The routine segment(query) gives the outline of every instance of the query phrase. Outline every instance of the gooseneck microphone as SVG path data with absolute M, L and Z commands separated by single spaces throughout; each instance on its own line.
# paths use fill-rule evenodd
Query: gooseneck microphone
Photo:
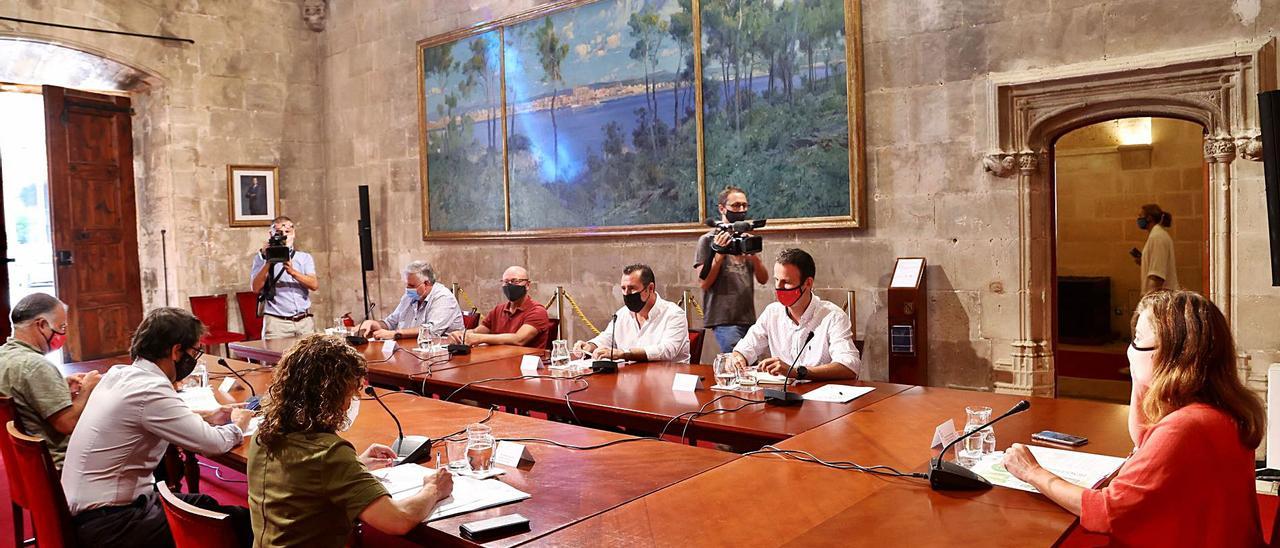
M 956 444 L 1007 417 L 1027 410 L 1032 405 L 1026 400 L 1021 400 L 1008 411 L 996 418 L 959 436 L 944 446 L 939 456 L 931 461 L 928 477 L 932 490 L 976 490 L 987 489 L 991 487 L 991 483 L 986 479 L 971 470 L 956 463 L 944 460 L 946 453 Z
M 592 373 L 616 373 L 618 369 L 618 363 L 611 359 L 606 360 L 594 360 L 591 367 Z M 616 313 L 611 316 L 610 325 L 612 326 L 611 337 L 611 349 L 616 347 L 616 323 L 617 315 Z
M 246 401 L 245 409 L 250 410 L 257 410 L 260 404 L 260 400 L 253 385 L 246 380 L 240 373 L 230 366 L 224 358 L 218 358 L 217 363 L 228 370 L 247 387 L 251 395 Z
M 765 389 L 764 392 L 765 401 L 769 404 L 785 406 L 798 405 L 803 404 L 803 398 L 800 394 L 788 392 L 788 387 L 791 382 L 791 376 L 798 360 L 803 354 L 809 343 L 815 336 L 815 332 L 811 330 L 786 372 L 782 390 L 772 389 Z
M 371 386 L 366 386 L 364 390 L 366 394 L 374 398 L 393 420 L 397 428 L 398 434 L 398 438 L 393 448 L 399 455 L 401 446 L 405 437 L 401 424 L 398 418 L 380 398 L 375 389 Z
M 405 436 L 400 422 L 397 417 L 380 398 L 373 386 L 366 386 L 364 392 L 378 402 L 393 420 L 397 427 L 398 437 L 392 448 L 397 454 L 397 464 L 403 464 L 421 462 L 429 456 L 431 445 L 430 440 L 423 436 Z

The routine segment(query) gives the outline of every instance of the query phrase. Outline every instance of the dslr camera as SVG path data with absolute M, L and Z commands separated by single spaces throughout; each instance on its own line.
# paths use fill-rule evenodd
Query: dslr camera
M 284 233 L 273 228 L 271 232 L 266 247 L 261 251 L 266 264 L 284 263 L 290 260 L 290 250 L 287 244 L 287 238 Z
M 714 252 L 729 255 L 738 255 L 755 254 L 762 251 L 762 236 L 750 236 L 745 234 L 751 230 L 765 226 L 768 220 L 748 220 L 729 223 L 721 223 L 709 218 L 707 225 L 720 231 L 731 234 L 731 241 L 725 246 L 719 246 L 712 242 L 711 247 Z

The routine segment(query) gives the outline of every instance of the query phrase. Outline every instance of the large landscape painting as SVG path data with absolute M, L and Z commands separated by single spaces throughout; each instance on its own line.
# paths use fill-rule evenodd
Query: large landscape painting
M 699 229 L 702 218 L 715 213 L 715 194 L 728 183 L 746 188 L 752 197 L 753 217 L 771 219 L 771 226 L 860 226 L 861 124 L 854 48 L 846 32 L 857 17 L 845 0 L 564 0 L 518 16 L 419 41 L 423 175 L 424 238 L 578 235 Z

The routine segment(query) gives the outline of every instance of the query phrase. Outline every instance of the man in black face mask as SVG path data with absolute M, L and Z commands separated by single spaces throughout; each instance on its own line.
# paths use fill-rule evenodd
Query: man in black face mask
M 205 329 L 199 320 L 185 309 L 159 308 L 149 313 L 135 331 L 130 348 L 133 364 L 116 366 L 103 375 L 78 422 L 67 448 L 61 482 L 80 544 L 98 546 L 173 546 L 173 539 L 151 475 L 171 443 L 205 455 L 223 454 L 239 446 L 253 413 L 232 405 L 210 414 L 196 414 L 176 392 L 173 385 L 191 373 L 203 352 L 196 348 Z M 253 541 L 247 508 L 222 506 L 207 495 L 181 493 L 177 496 L 197 506 L 227 514 L 241 544 L 247 546 Z
M 664 361 L 686 363 L 690 362 L 689 335 L 685 313 L 678 305 L 661 298 L 657 293 L 653 271 L 646 265 L 636 264 L 624 268 L 620 284 L 623 295 L 624 306 L 616 312 L 614 318 L 603 331 L 589 342 L 579 341 L 574 345 L 574 351 L 590 353 L 594 359 L 619 359 L 631 361 Z
M 694 269 L 701 277 L 703 265 L 710 262 L 705 278 L 700 278 L 700 285 L 703 291 L 704 326 L 712 331 L 722 352 L 730 352 L 756 320 L 754 304 L 754 283 L 765 284 L 768 280 L 768 271 L 758 255 L 728 255 L 715 252 L 712 245 L 722 248 L 729 243 L 731 234 L 714 229 L 700 237 L 695 254 Z M 739 222 L 749 219 L 749 204 L 745 190 L 734 186 L 728 186 L 718 194 L 718 208 L 721 223 Z
M 546 308 L 527 295 L 531 282 L 525 268 L 511 265 L 503 274 L 501 282 L 503 294 L 507 302 L 495 306 L 492 311 L 484 316 L 480 326 L 474 329 L 454 331 L 448 334 L 452 343 L 459 344 L 465 343 L 474 346 L 479 344 L 524 346 L 536 348 L 546 348 L 551 326 Z

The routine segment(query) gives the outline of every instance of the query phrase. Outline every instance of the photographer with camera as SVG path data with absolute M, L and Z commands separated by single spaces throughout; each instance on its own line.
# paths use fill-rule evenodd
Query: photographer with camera
M 756 320 L 753 293 L 755 283 L 766 284 L 769 272 L 759 257 L 761 239 L 746 231 L 763 225 L 764 221 L 748 222 L 749 203 L 744 189 L 728 185 L 718 195 L 718 206 L 720 221 L 712 230 L 700 237 L 695 254 L 694 269 L 698 271 L 703 294 L 704 323 L 713 333 L 722 352 L 730 352 Z
M 280 216 L 273 220 L 268 242 L 254 255 L 251 276 L 252 290 L 258 294 L 258 314 L 264 319 L 262 338 L 269 339 L 309 335 L 315 331 L 313 318 L 311 313 L 309 293 L 320 289 L 312 255 L 294 249 L 295 230 L 293 221 L 289 217 Z

